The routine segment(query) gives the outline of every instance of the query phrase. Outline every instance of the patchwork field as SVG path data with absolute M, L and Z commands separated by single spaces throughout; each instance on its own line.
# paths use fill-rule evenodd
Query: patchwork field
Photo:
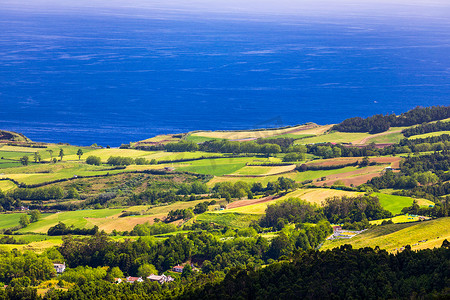
M 124 208 L 109 209 L 66 211 L 50 214 L 43 214 L 43 216 L 38 222 L 32 223 L 25 228 L 20 229 L 19 232 L 24 233 L 47 233 L 48 229 L 60 222 L 62 222 L 69 226 L 73 225 L 78 228 L 91 228 L 97 225 L 100 230 L 104 230 L 109 233 L 115 229 L 119 231 L 132 230 L 136 224 L 142 224 L 146 222 L 153 223 L 155 218 L 161 219 L 167 216 L 170 210 L 192 208 L 198 203 L 210 200 L 200 200 L 184 202 L 178 202 L 168 205 L 152 207 L 150 206 L 136 206 Z M 7 228 L 19 225 L 20 213 L 0 215 L 0 229 Z M 137 212 L 137 216 L 119 217 L 123 211 L 130 211 Z
M 16 188 L 16 186 L 13 182 L 9 181 L 5 181 L 3 180 L 1 181 L 0 182 L 0 190 L 4 192 L 11 190 L 15 188 Z
M 346 244 L 351 244 L 354 248 L 373 247 L 377 246 L 388 251 L 394 252 L 407 245 L 411 245 L 413 250 L 429 248 L 439 247 L 445 239 L 450 240 L 450 216 L 429 221 L 403 224 L 393 224 L 375 227 L 350 239 L 340 240 L 326 241 L 321 250 L 331 249 Z
M 204 213 L 196 217 L 196 220 L 209 223 L 213 223 L 224 226 L 239 228 L 245 228 L 249 226 L 253 221 L 259 220 L 260 215 L 250 214 L 245 214 L 232 212 L 228 213 L 217 213 L 212 212 L 208 213 Z
M 415 135 L 408 138 L 409 139 L 415 139 L 431 137 L 435 136 L 439 136 L 445 134 L 450 134 L 450 131 L 439 131 L 437 132 L 433 132 L 419 135 Z
M 276 166 L 272 167 L 264 166 L 246 166 L 242 168 L 231 174 L 232 175 L 247 175 L 251 176 L 253 175 L 266 176 L 279 174 L 281 173 L 293 171 L 296 167 L 296 165 L 287 165 L 285 166 Z
M 319 126 L 315 124 L 309 124 L 296 126 L 280 129 L 254 130 L 256 131 L 202 131 L 193 133 L 189 136 L 194 137 L 202 137 L 220 139 L 239 140 L 250 139 L 265 138 L 272 137 L 284 134 L 315 134 L 311 132 L 320 132 L 324 129 Z

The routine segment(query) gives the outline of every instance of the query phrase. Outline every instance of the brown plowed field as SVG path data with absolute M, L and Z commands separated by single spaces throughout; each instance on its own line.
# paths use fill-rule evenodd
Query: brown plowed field
M 371 166 L 366 168 L 360 169 L 353 171 L 327 176 L 325 181 L 315 181 L 313 184 L 317 186 L 321 186 L 324 184 L 330 186 L 335 182 L 339 180 L 343 182 L 347 186 L 354 185 L 352 186 L 357 186 L 364 183 L 373 178 L 381 175 L 384 168 L 383 166 Z

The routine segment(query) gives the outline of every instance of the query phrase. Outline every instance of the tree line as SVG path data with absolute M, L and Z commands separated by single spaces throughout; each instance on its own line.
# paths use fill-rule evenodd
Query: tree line
M 372 134 L 383 132 L 389 130 L 390 127 L 396 127 L 409 126 L 450 118 L 450 106 L 434 106 L 432 107 L 417 107 L 399 115 L 391 114 L 384 115 L 378 114 L 367 118 L 355 117 L 347 119 L 332 127 L 332 130 L 343 132 L 368 132 Z

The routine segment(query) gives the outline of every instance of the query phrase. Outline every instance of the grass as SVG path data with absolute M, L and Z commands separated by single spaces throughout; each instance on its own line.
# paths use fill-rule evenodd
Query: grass
M 294 165 L 287 165 L 285 166 L 276 166 L 272 167 L 268 166 L 245 166 L 242 168 L 233 173 L 233 175 L 272 175 L 280 173 L 285 172 L 293 171 L 294 170 L 296 166 Z
M 280 200 L 291 198 L 299 198 L 308 202 L 314 204 L 321 206 L 325 199 L 336 196 L 340 197 L 345 196 L 358 196 L 364 193 L 330 189 L 318 188 L 316 189 L 299 189 L 287 194 L 279 199 Z
M 424 134 L 411 136 L 407 139 L 415 139 L 431 137 L 438 136 L 445 134 L 450 134 L 450 131 L 439 131 L 437 132 L 432 132 Z
M 220 138 L 216 138 L 201 136 L 194 135 L 190 134 L 191 135 L 186 136 L 185 140 L 190 141 L 196 143 L 202 143 L 207 141 L 220 140 L 221 140 Z
M 450 216 L 429 221 L 403 224 L 393 224 L 382 226 L 378 226 L 369 230 L 350 239 L 342 240 L 326 241 L 321 250 L 331 249 L 346 244 L 351 244 L 354 248 L 373 247 L 378 246 L 389 251 L 394 251 L 406 245 L 411 245 L 412 249 L 416 250 L 421 249 L 439 247 L 445 239 L 450 239 Z M 425 242 L 419 242 L 419 241 L 428 240 Z
M 253 131 L 202 131 L 193 133 L 189 136 L 203 137 L 221 139 L 236 139 L 259 138 L 266 138 L 274 136 L 283 134 L 290 131 L 304 127 L 303 124 L 299 126 L 292 127 L 281 129 L 273 129 Z
M 365 138 L 372 136 L 368 133 L 356 133 L 336 132 L 332 132 L 332 133 L 321 135 L 314 137 L 302 139 L 295 142 L 297 144 L 305 144 L 324 143 L 328 142 L 339 143 L 357 143 Z
M 89 210 L 67 211 L 44 215 L 39 221 L 31 224 L 26 227 L 19 230 L 22 233 L 47 233 L 48 229 L 60 222 L 62 222 L 69 226 L 73 225 L 78 228 L 91 228 L 97 225 L 99 229 L 107 232 L 111 232 L 115 229 L 119 231 L 131 231 L 136 224 L 141 224 L 146 222 L 153 223 L 155 218 L 163 219 L 170 210 L 193 208 L 196 204 L 207 201 L 211 201 L 211 199 L 206 200 L 201 200 L 182 202 L 175 202 L 174 204 L 150 207 L 145 205 L 122 208 Z M 18 225 L 20 217 L 19 213 L 7 215 L 10 218 L 3 220 L 3 215 L 0 216 L 0 229 Z M 119 218 L 123 210 L 137 212 L 139 215 Z
M 374 224 L 379 225 L 384 221 L 386 221 L 390 220 L 394 223 L 407 223 L 416 222 L 420 220 L 419 217 L 416 217 L 410 216 L 406 214 L 407 215 L 401 215 L 390 218 L 385 219 L 377 220 L 370 221 L 370 224 Z
M 247 162 L 252 162 L 254 158 L 250 157 L 240 157 L 236 158 L 230 158 L 210 159 L 194 161 L 187 163 L 186 166 L 180 167 L 176 170 L 182 171 L 186 171 L 203 174 L 208 174 L 218 176 L 220 176 L 233 173 L 245 166 Z
M 16 188 L 16 186 L 13 182 L 9 181 L 3 181 L 5 180 L 1 181 L 0 182 L 0 190 L 4 192 L 11 190 Z
M 208 186 L 214 186 L 215 183 L 219 182 L 223 182 L 227 181 L 232 182 L 242 181 L 251 184 L 255 182 L 261 182 L 264 186 L 269 182 L 277 181 L 278 177 L 283 177 L 292 179 L 298 182 L 302 182 L 306 180 L 313 180 L 318 179 L 322 177 L 344 173 L 353 171 L 358 169 L 355 167 L 346 167 L 341 169 L 327 170 L 312 171 L 300 172 L 293 172 L 280 175 L 273 175 L 269 176 L 252 178 L 253 177 L 216 177 L 208 182 Z M 365 170 L 364 169 L 359 170 Z
M 19 224 L 20 216 L 23 214 L 19 213 L 16 213 L 12 214 L 0 214 L 0 229 L 10 228 L 11 227 L 18 226 Z
M 273 137 L 263 138 L 266 139 L 281 138 L 285 138 L 302 139 L 317 136 L 314 134 L 299 134 L 291 133 L 289 134 L 284 134 Z
M 209 223 L 213 223 L 224 226 L 238 228 L 245 228 L 249 226 L 253 221 L 259 220 L 259 215 L 252 214 L 230 213 L 218 213 L 208 212 L 200 215 L 196 217 L 196 220 Z
M 402 209 L 405 207 L 407 207 L 411 206 L 413 202 L 413 198 L 409 197 L 393 195 L 386 194 L 380 193 L 374 193 L 373 195 L 377 196 L 379 198 L 381 206 L 387 210 L 394 214 L 400 214 Z

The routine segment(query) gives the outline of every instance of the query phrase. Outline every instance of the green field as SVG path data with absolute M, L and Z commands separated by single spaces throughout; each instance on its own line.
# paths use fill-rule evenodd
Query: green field
M 194 161 L 186 163 L 185 162 L 186 166 L 178 167 L 177 170 L 182 171 L 186 171 L 203 174 L 208 174 L 218 176 L 220 176 L 233 173 L 245 166 L 247 162 L 251 162 L 255 159 L 251 157 L 239 157 L 237 158 L 230 158 L 210 159 Z
M 253 214 L 229 213 L 216 213 L 210 212 L 212 213 L 204 213 L 196 217 L 196 220 L 209 223 L 213 223 L 224 226 L 239 228 L 245 228 L 249 226 L 253 221 L 259 220 L 260 216 Z
M 450 131 L 439 131 L 437 132 L 432 132 L 424 134 L 419 135 L 415 135 L 408 138 L 409 139 L 415 139 L 431 137 L 438 136 L 445 134 L 450 134 Z
M 66 211 L 50 214 L 43 214 L 42 218 L 38 221 L 29 225 L 25 228 L 20 229 L 19 232 L 24 233 L 47 233 L 48 229 L 60 222 L 62 222 L 69 226 L 73 225 L 77 228 L 91 228 L 97 225 L 100 230 L 104 230 L 109 233 L 115 229 L 119 231 L 131 230 L 137 224 L 141 224 L 147 222 L 153 223 L 154 218 L 162 219 L 166 216 L 170 210 L 192 208 L 197 204 L 205 201 L 209 202 L 211 199 L 206 200 L 201 200 L 182 202 L 176 202 L 170 205 L 152 206 L 146 205 L 112 209 L 92 209 L 73 211 Z M 19 225 L 20 213 L 6 214 L 0 215 L 0 229 Z M 124 210 L 129 211 L 138 212 L 137 216 L 119 217 Z
M 403 224 L 393 224 L 381 226 L 377 226 L 369 230 L 350 239 L 340 240 L 329 240 L 325 242 L 321 250 L 331 249 L 345 244 L 349 244 L 356 248 L 371 247 L 379 246 L 381 249 L 385 249 L 389 251 L 395 251 L 406 245 L 411 245 L 413 249 L 419 249 L 439 247 L 445 239 L 450 239 L 450 216 L 429 221 Z M 425 242 L 419 242 L 419 241 L 428 240 Z
M 4 229 L 12 227 L 20 225 L 19 224 L 20 217 L 22 214 L 20 213 L 16 213 L 12 214 L 0 214 L 0 229 Z
M 0 190 L 4 192 L 7 191 L 11 190 L 15 188 L 16 188 L 16 186 L 13 182 L 4 180 L 3 180 L 1 181 L 0 182 Z
M 218 138 L 206 137 L 201 136 L 191 135 L 191 134 L 187 136 L 186 135 L 185 140 L 190 141 L 196 143 L 202 143 L 207 141 L 220 140 L 222 139 Z
M 327 170 L 316 171 L 296 172 L 296 171 L 289 173 L 278 175 L 273 175 L 261 177 L 229 177 L 223 176 L 214 178 L 208 182 L 208 186 L 214 186 L 215 183 L 227 181 L 232 182 L 242 181 L 251 184 L 255 182 L 261 182 L 264 186 L 269 182 L 276 181 L 279 177 L 283 177 L 292 179 L 298 182 L 302 182 L 306 180 L 315 180 L 327 176 L 359 170 L 363 170 L 365 169 L 357 169 L 357 167 L 346 167 L 341 169 Z
M 383 221 L 387 221 L 390 220 L 394 223 L 407 223 L 416 222 L 420 220 L 418 216 L 412 216 L 405 214 L 407 215 L 399 215 L 392 218 L 383 219 L 370 221 L 370 224 L 380 225 Z
M 381 206 L 387 210 L 394 214 L 400 214 L 402 209 L 405 207 L 407 207 L 411 206 L 413 202 L 413 198 L 403 196 L 391 195 L 380 193 L 374 193 L 373 195 L 377 196 L 379 198 Z
M 372 136 L 368 133 L 356 133 L 336 132 L 332 132 L 332 133 L 320 135 L 318 136 L 309 138 L 301 139 L 295 142 L 297 144 L 306 144 L 323 143 L 327 142 L 340 143 L 357 143 L 365 138 Z

